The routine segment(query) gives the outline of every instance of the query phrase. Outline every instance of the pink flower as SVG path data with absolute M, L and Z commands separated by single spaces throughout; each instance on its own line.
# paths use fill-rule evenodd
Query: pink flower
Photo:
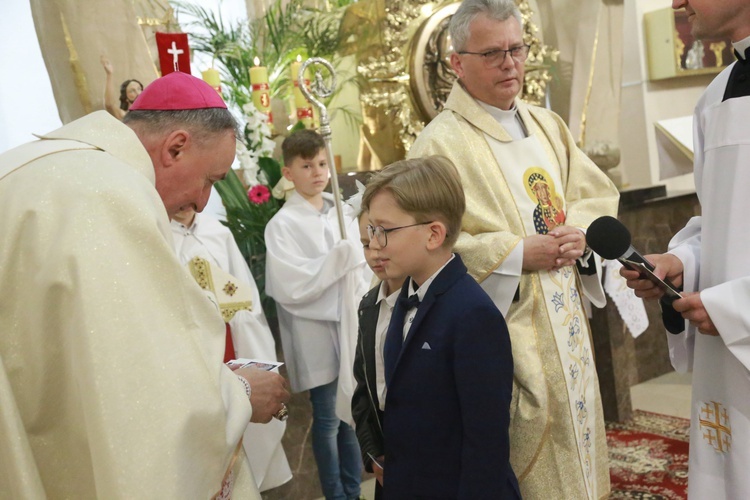
M 266 185 L 258 184 L 250 189 L 248 192 L 248 198 L 251 203 L 259 205 L 267 202 L 270 198 L 270 191 Z

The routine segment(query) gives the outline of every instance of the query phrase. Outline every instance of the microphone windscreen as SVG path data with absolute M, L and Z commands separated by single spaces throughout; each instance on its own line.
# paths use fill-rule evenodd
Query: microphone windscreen
M 609 216 L 602 216 L 593 221 L 586 232 L 586 240 L 589 247 L 600 256 L 606 259 L 613 260 L 621 257 L 629 250 L 631 243 L 631 236 L 629 231 L 620 221 L 613 217 Z

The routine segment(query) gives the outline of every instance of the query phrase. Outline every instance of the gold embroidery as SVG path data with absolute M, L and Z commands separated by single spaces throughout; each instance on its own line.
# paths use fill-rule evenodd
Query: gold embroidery
M 209 262 L 199 257 L 194 257 L 188 264 L 188 268 L 199 286 L 203 289 L 211 292 L 216 293 L 216 289 L 214 285 L 211 269 Z M 224 321 L 228 323 L 238 311 L 243 310 L 252 311 L 252 301 L 248 300 L 235 302 L 224 302 L 220 296 L 218 305 Z M 238 292 L 238 285 L 228 280 L 222 289 L 230 298 Z M 216 277 L 221 280 L 221 275 Z M 217 269 L 217 272 L 221 271 Z
M 705 404 L 701 407 L 699 420 L 701 429 L 705 430 L 703 437 L 717 452 L 722 453 L 730 452 L 731 446 L 731 426 L 729 423 L 729 416 L 725 407 L 720 403 L 712 401 Z
M 224 287 L 223 290 L 227 295 L 232 296 L 236 293 L 237 289 L 237 287 L 234 283 L 230 282 L 227 282 Z

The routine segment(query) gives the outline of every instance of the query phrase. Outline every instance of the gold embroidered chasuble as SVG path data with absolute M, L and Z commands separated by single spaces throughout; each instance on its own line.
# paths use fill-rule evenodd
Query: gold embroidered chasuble
M 511 409 L 511 463 L 517 476 L 524 498 L 603 498 L 609 494 L 609 479 L 606 443 L 598 384 L 591 353 L 587 319 L 580 305 L 581 286 L 577 271 L 571 267 L 556 273 L 523 272 L 520 281 L 520 300 L 511 305 L 506 317 L 511 337 L 514 360 L 514 391 Z M 459 169 L 466 194 L 467 208 L 456 250 L 463 257 L 471 275 L 481 282 L 500 266 L 522 239 L 529 234 L 528 213 L 523 213 L 514 200 L 519 191 L 507 185 L 511 169 L 508 165 L 500 165 L 488 142 L 501 146 L 513 141 L 502 126 L 456 82 L 442 113 L 431 122 L 417 139 L 409 154 L 413 157 L 437 154 L 450 158 Z M 516 100 L 522 122 L 551 166 L 560 168 L 554 175 L 562 185 L 556 188 L 564 207 L 565 224 L 584 229 L 600 215 L 615 215 L 619 196 L 613 184 L 576 146 L 563 121 L 552 112 Z M 587 380 L 595 401 L 577 401 L 580 381 Z M 549 288 L 566 282 L 569 289 L 556 296 Z
M 235 498 L 260 498 L 239 441 L 252 413 L 243 386 L 223 363 L 225 328 L 219 313 L 175 256 L 167 214 L 155 188 L 154 171 L 149 156 L 131 129 L 101 110 L 73 122 L 31 144 L 21 146 L 0 156 L 0 233 L 5 241 L 0 247 L 0 467 L 0 496 L 11 498 L 210 498 L 220 490 L 227 473 L 233 477 Z

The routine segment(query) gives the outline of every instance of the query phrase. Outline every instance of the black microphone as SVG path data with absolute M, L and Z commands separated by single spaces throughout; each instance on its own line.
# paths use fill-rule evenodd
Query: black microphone
M 589 227 L 586 234 L 586 240 L 589 247 L 599 255 L 608 260 L 618 260 L 629 269 L 638 270 L 633 268 L 623 260 L 643 264 L 653 272 L 654 266 L 643 257 L 631 244 L 632 239 L 629 230 L 617 219 L 610 216 L 602 216 L 593 221 Z
M 609 260 L 617 260 L 626 268 L 639 272 L 643 278 L 648 279 L 654 283 L 665 292 L 660 301 L 662 308 L 662 318 L 666 328 L 669 332 L 674 334 L 681 333 L 684 329 L 684 320 L 680 314 L 671 307 L 672 302 L 681 297 L 679 288 L 666 279 L 662 280 L 652 273 L 656 267 L 641 255 L 631 244 L 632 239 L 629 231 L 619 220 L 610 216 L 602 216 L 592 222 L 586 233 L 587 245 L 595 252 L 602 257 Z

